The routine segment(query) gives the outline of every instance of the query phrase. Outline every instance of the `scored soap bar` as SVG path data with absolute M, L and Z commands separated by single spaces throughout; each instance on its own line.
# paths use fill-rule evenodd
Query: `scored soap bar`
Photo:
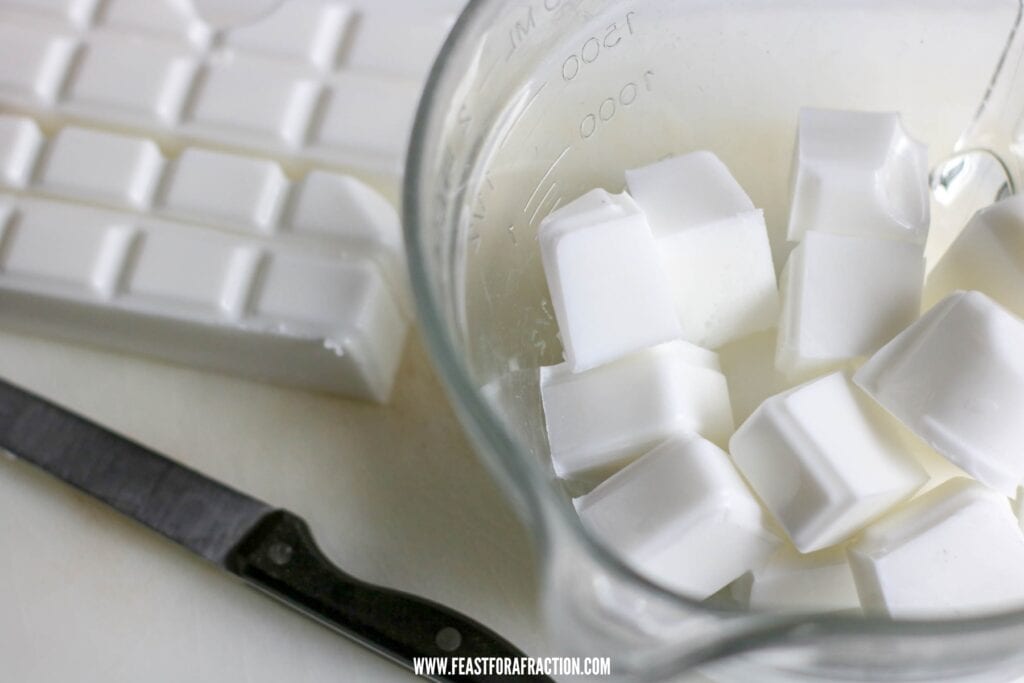
M 356 256 L 331 255 L 269 239 L 235 234 L 156 218 L 44 199 L 0 193 L 0 320 L 5 327 L 95 344 L 247 376 L 381 401 L 386 400 L 393 383 L 409 323 L 392 287 L 374 261 Z
M 983 294 L 976 292 L 958 292 L 948 296 L 874 355 L 856 372 L 855 381 L 874 399 L 941 454 L 975 478 L 1011 497 L 1024 478 L 1024 384 L 1024 322 Z
M 556 475 L 567 480 L 598 478 L 623 465 L 674 433 L 697 433 L 723 446 L 734 429 L 726 381 L 714 353 L 678 339 L 626 357 L 618 361 L 581 373 L 573 373 L 566 364 L 540 368 L 540 388 L 552 461 Z
M 923 247 L 927 236 L 930 212 L 927 154 L 926 147 L 908 136 L 897 113 L 848 111 L 805 108 L 800 111 L 791 182 L 792 191 L 788 231 L 789 241 L 800 241 L 809 230 L 909 242 Z
M 697 599 L 708 597 L 744 573 L 758 567 L 778 545 L 779 539 L 767 530 L 763 512 L 725 453 L 709 441 L 697 436 L 683 436 L 669 439 L 613 475 L 588 494 L 574 501 L 583 523 L 601 539 L 620 552 L 627 562 L 654 581 Z
M 669 283 L 659 261 L 657 248 L 646 219 L 628 194 L 613 195 L 597 188 L 547 216 L 541 223 L 538 234 L 542 260 L 567 364 L 575 372 L 588 370 L 639 350 L 678 338 L 680 329 L 669 292 Z
M 1020 575 L 1024 563 L 1024 537 L 1005 497 L 967 478 L 955 478 L 912 501 L 867 529 L 859 540 L 849 548 L 849 556 L 861 601 L 867 611 L 879 612 L 894 618 L 919 618 L 937 615 L 954 617 L 1017 609 L 1024 605 L 1024 581 Z
M 871 405 L 843 372 L 836 372 L 766 400 L 736 431 L 728 446 L 736 465 L 800 552 L 808 553 L 840 543 L 919 489 L 927 479 L 925 472 L 907 452 L 884 412 Z
M 721 160 L 711 152 L 698 151 L 625 172 L 628 189 L 649 220 L 671 287 L 671 294 L 682 329 L 682 338 L 704 347 L 715 349 L 726 343 L 775 326 L 779 303 L 776 279 L 763 213 L 756 208 Z
M 62 2 L 47 13 L 31 9 L 40 3 L 0 3 L 0 106 L 51 119 L 72 119 L 97 126 L 126 128 L 175 144 L 243 149 L 252 154 L 300 164 L 321 164 L 371 174 L 393 185 L 401 173 L 413 115 L 429 67 L 454 18 L 455 2 L 426 11 L 420 3 L 404 3 L 400 11 L 386 3 L 353 3 L 340 0 L 289 0 L 239 26 L 215 31 L 191 14 L 188 3 L 159 0 Z

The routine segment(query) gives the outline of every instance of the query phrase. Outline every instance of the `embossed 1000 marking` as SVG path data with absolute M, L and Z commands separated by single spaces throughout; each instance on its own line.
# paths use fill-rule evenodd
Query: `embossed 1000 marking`
M 592 112 L 583 117 L 579 125 L 579 133 L 581 138 L 585 140 L 593 136 L 603 123 L 611 121 L 618 111 L 632 105 L 638 98 L 642 92 L 650 92 L 652 88 L 652 79 L 654 72 L 650 70 L 646 70 L 638 81 L 630 81 L 623 85 L 615 96 L 610 96 L 601 101 L 597 108 L 596 112 Z
M 637 13 L 630 11 L 626 15 L 623 22 L 614 22 L 606 28 L 603 34 L 592 36 L 583 43 L 579 51 L 567 56 L 562 65 L 562 77 L 565 82 L 571 81 L 578 75 L 585 64 L 590 64 L 597 60 L 603 50 L 613 48 L 621 42 L 623 38 L 634 34 L 633 16 Z

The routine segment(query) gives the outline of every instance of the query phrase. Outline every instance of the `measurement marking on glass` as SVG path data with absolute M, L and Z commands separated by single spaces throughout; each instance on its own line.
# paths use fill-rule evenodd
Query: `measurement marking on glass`
M 521 109 L 508 124 L 507 128 L 503 135 L 502 139 L 498 146 L 499 150 L 503 148 L 512 132 L 528 111 L 537 99 L 548 83 L 544 82 L 538 88 L 529 98 L 525 103 Z
M 564 197 L 560 195 L 549 210 L 548 213 L 552 213 L 558 209 L 561 205 L 564 199 Z
M 534 225 L 544 204 L 551 196 L 558 184 L 557 181 L 551 184 L 539 202 L 530 218 L 529 224 Z
M 557 165 L 561 162 L 571 149 L 571 145 L 565 147 L 561 153 L 557 157 L 550 165 L 538 182 L 523 208 L 524 216 L 529 210 L 530 206 L 544 184 Z

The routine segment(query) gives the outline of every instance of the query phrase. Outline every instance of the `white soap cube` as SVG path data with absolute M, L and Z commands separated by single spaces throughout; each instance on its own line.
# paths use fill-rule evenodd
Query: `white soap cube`
M 855 375 L 856 382 L 890 412 L 937 451 L 977 479 L 1011 497 L 1024 477 L 1024 322 L 980 292 L 958 292 L 946 298 L 869 359 Z
M 1024 537 L 1005 497 L 967 478 L 957 478 L 912 501 L 869 528 L 849 550 L 849 556 L 860 597 L 866 611 L 877 611 L 894 618 L 953 617 L 1021 608 L 1024 604 Z
M 756 211 L 754 204 L 723 162 L 711 151 L 698 151 L 666 159 L 643 167 L 626 171 L 625 176 L 629 192 L 646 215 L 656 237 L 663 237 L 688 228 L 700 227 L 735 216 Z
M 836 372 L 766 400 L 729 440 L 730 452 L 740 471 L 801 552 L 808 553 L 840 543 L 919 489 L 927 481 L 924 471 L 906 451 L 888 417 L 861 394 L 844 373 Z
M 917 318 L 920 309 L 925 263 L 919 246 L 893 241 L 809 232 L 791 254 L 782 278 L 783 308 L 779 330 L 776 368 L 790 376 L 798 377 L 833 369 L 850 360 L 871 355 Z
M 1015 195 L 977 212 L 929 274 L 925 291 L 925 305 L 930 307 L 955 290 L 975 290 L 985 293 L 1017 315 L 1024 318 L 1024 195 Z
M 765 560 L 778 545 L 779 539 L 767 530 L 762 510 L 724 452 L 704 438 L 689 436 L 668 440 L 612 476 L 591 492 L 574 502 L 585 526 L 617 552 L 639 572 L 668 588 L 698 599 L 706 598 Z
M 756 332 L 774 327 L 778 312 L 778 290 L 763 212 L 757 210 L 723 163 L 712 152 L 700 151 L 625 172 L 629 190 L 646 216 L 657 241 L 684 338 L 707 348 L 714 348 Z
M 613 363 L 582 373 L 573 373 L 567 364 L 540 368 L 541 395 L 551 455 L 556 474 L 563 479 L 573 480 L 584 479 L 621 466 L 675 433 L 698 433 L 722 446 L 734 430 L 726 382 L 714 353 L 677 340 L 632 355 Z
M 542 220 L 538 233 L 543 264 L 568 366 L 577 373 L 615 360 L 630 353 L 680 337 L 680 329 L 671 299 L 668 281 L 660 264 L 653 236 L 643 215 L 627 194 L 613 195 L 599 189 L 591 191 Z
M 761 567 L 753 569 L 748 582 L 746 603 L 751 609 L 775 611 L 806 611 L 843 612 L 860 611 L 861 606 L 851 569 L 844 548 L 832 548 L 804 555 L 788 545 L 780 548 Z
M 788 240 L 799 241 L 809 230 L 898 240 L 923 245 L 927 237 L 930 211 L 927 154 L 925 146 L 909 137 L 897 113 L 844 111 L 804 108 L 800 113 L 791 182 L 792 191 L 788 232 Z

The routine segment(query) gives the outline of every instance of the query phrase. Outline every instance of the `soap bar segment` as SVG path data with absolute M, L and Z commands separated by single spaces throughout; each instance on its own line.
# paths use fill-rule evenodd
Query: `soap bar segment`
M 975 478 L 1011 497 L 1024 477 L 1024 419 L 1024 322 L 979 292 L 957 292 L 946 298 L 875 354 L 855 375 L 855 380 L 870 395 L 933 448 Z
M 805 376 L 837 367 L 848 361 L 871 355 L 917 318 L 921 302 L 925 263 L 921 250 L 917 245 L 885 240 L 809 232 L 790 255 L 782 280 L 783 308 L 779 330 L 776 368 L 792 377 Z
M 279 166 L 273 162 L 197 148 L 187 148 L 172 165 L 160 199 L 160 208 L 171 215 L 198 221 L 220 221 L 255 232 L 272 232 L 284 200 L 287 180 Z
M 1020 317 L 1024 317 L 1024 195 L 1014 195 L 977 212 L 929 274 L 925 291 L 925 303 L 929 308 L 956 290 L 975 290 L 984 293 Z
M 656 240 L 662 264 L 670 282 L 671 294 L 685 339 L 706 348 L 717 348 L 729 342 L 775 326 L 779 305 L 776 278 L 763 213 L 757 209 L 721 161 L 712 152 L 698 151 L 625 172 L 629 190 L 646 216 Z
M 927 237 L 930 210 L 927 153 L 926 146 L 908 137 L 898 113 L 845 111 L 805 108 L 800 111 L 791 182 L 792 191 L 788 232 L 788 240 L 799 241 L 810 230 L 902 241 L 923 246 Z
M 808 553 L 840 543 L 919 489 L 926 481 L 925 472 L 907 452 L 888 416 L 869 403 L 843 372 L 836 372 L 766 400 L 738 429 L 729 442 L 730 452 L 738 468 L 801 552 Z
M 53 137 L 37 175 L 36 186 L 46 193 L 143 210 L 148 207 L 162 171 L 164 160 L 159 148 L 150 140 L 76 127 L 66 127 Z
M 989 612 L 1012 610 L 1024 607 L 1024 537 L 1005 497 L 967 478 L 956 478 L 914 500 L 867 529 L 857 543 L 849 548 L 849 556 L 861 600 L 867 611 L 877 611 L 894 618 L 960 617 Z
M 714 353 L 681 341 L 673 341 L 632 355 L 610 364 L 582 373 L 573 373 L 567 364 L 540 368 L 541 395 L 554 470 L 559 477 L 569 480 L 585 480 L 621 466 L 675 433 L 698 433 L 721 446 L 734 430 L 726 382 Z
M 544 269 L 567 363 L 573 372 L 581 372 L 615 360 L 628 354 L 680 337 L 680 330 L 669 292 L 669 283 L 659 262 L 658 250 L 646 220 L 628 194 L 612 195 L 598 188 L 549 215 L 541 223 L 538 235 Z
M 748 605 L 750 609 L 797 612 L 860 612 L 861 606 L 852 571 L 844 548 L 831 548 L 805 555 L 786 545 L 777 551 L 760 567 L 754 569 L 749 581 Z
M 584 525 L 638 571 L 659 584 L 697 599 L 707 598 L 744 573 L 758 567 L 778 545 L 779 539 L 766 529 L 763 512 L 725 453 L 709 441 L 696 436 L 682 436 L 666 441 L 609 478 L 590 493 L 574 501 Z

